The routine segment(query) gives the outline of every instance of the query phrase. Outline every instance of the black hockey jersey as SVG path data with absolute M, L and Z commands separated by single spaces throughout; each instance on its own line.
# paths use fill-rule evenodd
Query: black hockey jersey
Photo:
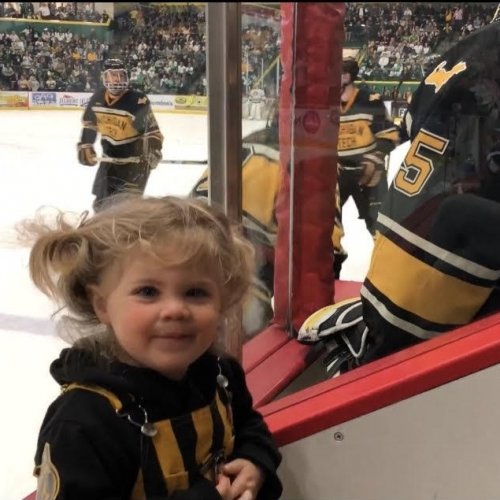
M 453 47 L 441 57 L 436 66 L 421 82 L 405 116 L 403 126 L 411 141 L 410 148 L 394 179 L 378 217 L 378 231 L 369 271 L 362 287 L 363 315 L 370 330 L 404 332 L 423 339 L 435 336 L 451 328 L 470 322 L 482 308 L 500 278 L 500 170 L 494 161 L 498 150 L 500 108 L 500 24 L 494 23 L 472 34 Z
M 387 118 L 387 113 L 383 103 L 376 94 L 371 94 L 364 89 L 355 88 L 351 98 L 341 108 L 338 144 L 338 155 L 341 166 L 359 166 L 363 155 L 377 150 L 387 155 L 398 144 L 399 134 L 395 126 Z
M 120 96 L 113 96 L 105 89 L 100 89 L 92 96 L 84 112 L 82 120 L 83 128 L 80 142 L 94 144 L 98 132 L 101 136 L 101 143 L 104 156 L 116 158 L 126 158 L 136 156 L 140 156 L 143 152 L 142 138 L 153 137 L 163 143 L 163 138 L 151 108 L 150 101 L 144 93 L 130 89 Z

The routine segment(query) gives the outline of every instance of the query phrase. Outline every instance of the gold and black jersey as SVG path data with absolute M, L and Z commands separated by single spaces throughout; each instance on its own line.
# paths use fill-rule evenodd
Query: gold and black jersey
M 398 130 L 387 118 L 387 113 L 383 102 L 375 95 L 358 88 L 355 88 L 348 102 L 342 104 L 341 108 L 338 145 L 338 152 L 339 160 L 342 166 L 358 166 L 362 155 L 374 151 L 380 151 L 387 154 L 397 145 L 399 138 Z
M 275 205 L 280 185 L 280 174 L 279 151 L 274 147 L 256 142 L 244 141 L 243 146 L 242 181 L 242 200 L 243 224 L 248 238 L 255 244 L 260 244 L 273 249 L 276 241 L 276 230 Z M 336 194 L 336 216 L 332 236 L 335 253 L 344 255 L 345 251 L 342 247 L 340 242 L 344 233 L 340 219 L 339 193 L 337 187 Z M 192 190 L 191 196 L 196 197 L 208 198 L 208 168 Z
M 270 247 L 274 247 L 276 238 L 275 202 L 279 187 L 280 179 L 279 152 L 273 147 L 263 144 L 243 142 L 242 181 L 242 200 L 243 224 L 248 237 L 255 243 L 263 244 Z M 208 198 L 208 168 L 196 184 L 191 193 L 192 197 Z
M 500 25 L 496 22 L 469 36 L 441 57 L 434 68 L 423 80 L 416 92 L 402 124 L 411 141 L 408 152 L 395 176 L 378 216 L 378 230 L 369 270 L 361 291 L 364 307 L 364 319 L 371 329 L 394 330 L 411 334 L 422 339 L 433 337 L 454 327 L 468 323 L 480 312 L 500 280 L 500 184 L 499 169 L 490 160 L 491 154 L 498 150 L 498 132 L 500 76 L 498 70 Z
M 149 99 L 144 93 L 133 90 L 128 90 L 120 96 L 113 96 L 103 89 L 96 92 L 91 98 L 84 112 L 82 120 L 83 128 L 81 142 L 93 144 L 98 133 L 101 137 L 101 143 L 104 155 L 116 158 L 124 158 L 141 155 L 143 146 L 138 139 L 150 137 L 156 138 L 161 144 L 164 140 L 152 111 Z
M 185 377 L 179 381 L 169 379 L 151 369 L 112 362 L 83 349 L 63 349 L 59 358 L 51 364 L 51 374 L 61 386 L 63 392 L 50 406 L 41 425 L 35 458 L 35 474 L 38 478 L 37 496 L 50 500 L 71 498 L 92 499 L 115 498 L 137 500 L 166 498 L 215 500 L 220 497 L 216 489 L 215 473 L 224 462 L 239 458 L 250 460 L 266 472 L 260 498 L 279 499 L 282 487 L 276 473 L 280 460 L 280 455 L 260 414 L 253 410 L 251 396 L 245 383 L 243 369 L 235 360 L 206 353 L 190 365 Z M 221 373 L 227 380 L 227 387 L 221 387 L 216 380 Z
M 152 445 L 149 449 L 144 449 L 144 454 L 149 454 L 144 465 L 139 469 L 130 500 L 145 499 L 148 489 L 162 490 L 168 495 L 191 488 L 201 476 L 215 484 L 217 466 L 225 462 L 234 450 L 234 433 L 230 403 L 230 395 L 223 387 L 218 387 L 214 400 L 206 406 L 187 414 L 146 424 Z M 64 393 L 70 390 L 85 390 L 106 398 L 119 417 L 128 419 L 131 425 L 144 429 L 144 415 L 140 415 L 142 407 L 133 404 L 128 409 L 116 394 L 102 387 L 95 385 L 73 383 L 62 389 Z M 154 468 L 157 474 L 152 474 L 147 468 Z M 44 468 L 43 459 L 39 470 L 40 474 Z

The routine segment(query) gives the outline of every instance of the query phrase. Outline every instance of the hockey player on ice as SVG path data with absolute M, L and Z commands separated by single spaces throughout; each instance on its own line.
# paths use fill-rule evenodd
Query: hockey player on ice
M 104 88 L 95 92 L 90 99 L 82 118 L 83 125 L 80 141 L 77 146 L 79 163 L 92 167 L 99 161 L 93 146 L 97 136 L 100 133 L 103 157 L 96 175 L 92 191 L 95 196 L 93 207 L 97 211 L 107 199 L 120 192 L 133 189 L 143 193 L 151 170 L 156 167 L 162 156 L 163 137 L 160 131 L 147 96 L 142 92 L 130 89 L 128 76 L 123 61 L 116 59 L 105 60 L 102 78 Z

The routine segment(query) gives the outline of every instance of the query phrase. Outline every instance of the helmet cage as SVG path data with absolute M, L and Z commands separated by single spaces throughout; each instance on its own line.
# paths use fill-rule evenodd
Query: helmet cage
M 129 81 L 126 69 L 120 68 L 111 68 L 104 71 L 102 75 L 102 81 L 105 88 L 112 94 L 117 94 L 125 90 L 129 87 Z

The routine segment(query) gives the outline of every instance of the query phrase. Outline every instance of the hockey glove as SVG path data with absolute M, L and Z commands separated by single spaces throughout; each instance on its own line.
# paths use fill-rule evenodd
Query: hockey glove
M 359 182 L 359 186 L 370 187 L 374 187 L 381 181 L 385 167 L 385 157 L 383 153 L 379 152 L 371 152 L 363 155 L 361 163 L 364 167 L 362 176 Z
M 347 299 L 338 303 L 327 306 L 317 311 L 307 318 L 301 327 L 298 333 L 298 341 L 307 344 L 312 344 L 349 329 L 363 320 L 362 311 L 362 302 L 357 296 L 356 298 Z
M 151 149 L 147 157 L 147 165 L 148 163 L 150 169 L 155 169 L 162 158 L 162 155 L 161 150 L 155 149 Z
M 150 170 L 155 169 L 162 158 L 161 147 L 162 149 L 162 142 L 157 135 L 151 135 L 146 137 L 139 141 L 139 154 L 143 167 Z
M 329 377 L 336 376 L 340 372 L 345 371 L 361 364 L 369 346 L 369 331 L 363 320 L 362 304 L 360 298 L 353 298 L 322 308 L 311 315 L 304 323 L 298 332 L 298 341 L 307 344 L 321 342 L 328 352 L 321 362 L 325 367 Z
M 84 143 L 78 143 L 77 147 L 78 155 L 78 159 L 81 164 L 88 166 L 95 166 L 97 163 L 97 157 L 96 153 L 92 144 Z

